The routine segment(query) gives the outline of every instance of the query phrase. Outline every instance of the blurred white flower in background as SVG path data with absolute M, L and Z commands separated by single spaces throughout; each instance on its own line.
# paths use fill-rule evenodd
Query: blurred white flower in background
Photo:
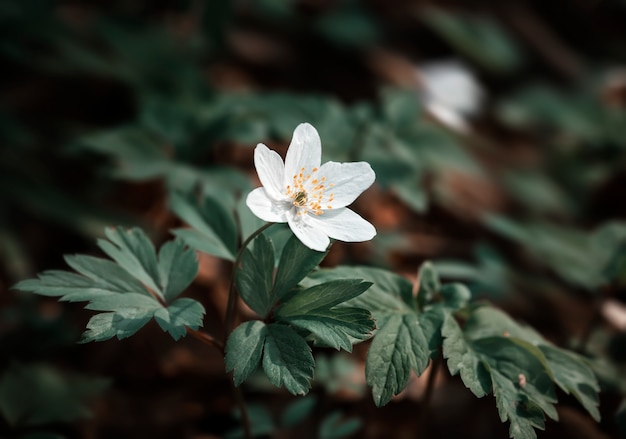
M 485 92 L 470 69 L 460 61 L 454 60 L 443 61 L 428 63 L 417 67 L 416 74 L 419 83 L 422 89 L 422 95 L 425 107 L 429 113 L 445 125 L 454 130 L 467 132 L 469 128 L 467 122 L 468 118 L 477 114 L 481 111 L 485 96 Z

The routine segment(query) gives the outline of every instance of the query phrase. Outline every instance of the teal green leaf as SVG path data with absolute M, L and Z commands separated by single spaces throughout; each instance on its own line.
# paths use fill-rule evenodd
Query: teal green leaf
M 158 258 L 158 265 L 160 282 L 165 300 L 170 301 L 175 298 L 188 287 L 193 282 L 198 271 L 198 263 L 194 251 L 186 247 L 181 240 L 174 240 L 164 243 L 159 251 Z
M 201 202 L 196 201 L 193 197 L 174 192 L 170 197 L 170 208 L 175 214 L 189 225 L 192 229 L 176 229 L 171 232 L 180 237 L 189 246 L 199 251 L 229 260 L 234 261 L 237 250 L 237 231 L 233 216 L 220 203 L 209 196 L 205 196 Z
M 366 364 L 366 378 L 368 385 L 372 386 L 372 393 L 376 406 L 380 407 L 388 403 L 393 396 L 397 394 L 406 387 L 412 368 L 419 376 L 425 369 L 429 360 L 429 350 L 428 343 L 420 326 L 416 314 L 412 313 L 404 314 L 391 314 L 382 321 L 378 321 L 380 327 L 373 340 L 368 353 Z
M 295 395 L 305 395 L 310 388 L 310 383 L 313 377 L 314 363 L 310 348 L 304 339 L 288 326 L 275 324 L 267 325 L 267 333 L 264 350 L 263 363 L 263 368 L 271 383 L 278 387 L 284 385 L 289 392 Z
M 236 278 L 237 288 L 241 297 L 248 306 L 257 313 L 260 317 L 265 318 L 272 308 L 276 300 L 272 293 L 273 284 L 274 262 L 274 251 L 272 243 L 263 233 L 253 240 L 254 246 L 252 251 L 245 249 L 242 258 L 241 267 L 237 269 Z
M 448 368 L 452 376 L 459 374 L 466 387 L 478 398 L 485 396 L 491 391 L 491 380 L 479 356 L 465 339 L 462 331 L 455 319 L 451 315 L 447 315 L 442 326 L 443 346 L 443 355 L 447 360 Z
M 509 437 L 516 439 L 536 439 L 536 434 L 534 428 L 543 430 L 545 427 L 544 417 L 541 409 L 520 396 L 515 384 L 506 377 L 497 371 L 492 369 L 488 365 L 486 366 L 491 374 L 493 390 L 499 415 L 502 422 L 510 421 Z
M 300 291 L 288 300 L 285 304 L 281 306 L 278 312 L 281 315 L 285 316 L 306 314 L 308 312 L 320 309 L 328 309 L 358 296 L 372 286 L 372 282 L 364 282 L 359 279 L 344 279 L 322 283 Z
M 311 274 L 303 283 L 308 286 L 335 280 L 352 279 L 359 278 L 374 284 L 362 294 L 350 300 L 346 305 L 369 309 L 377 320 L 390 313 L 410 311 L 409 306 L 401 299 L 411 295 L 413 286 L 408 280 L 387 270 L 377 268 L 361 266 L 341 266 L 331 269 L 321 269 Z
M 250 374 L 256 370 L 260 362 L 268 330 L 266 325 L 260 321 L 250 321 L 242 324 L 235 329 L 229 336 L 226 346 L 226 350 L 225 363 L 227 372 L 233 371 L 234 386 L 238 386 L 246 380 Z
M 283 250 L 279 263 L 274 284 L 273 293 L 273 297 L 279 299 L 293 288 L 323 260 L 328 252 L 318 252 L 307 247 L 294 235 L 288 241 Z
M 288 323 L 296 327 L 310 331 L 315 344 L 331 347 L 338 350 L 341 349 L 351 352 L 354 341 L 362 341 L 370 338 L 375 328 L 375 323 L 369 311 L 359 308 L 345 307 L 347 308 L 323 309 L 319 309 L 311 311 L 301 315 L 293 315 L 286 317 L 280 316 L 276 317 L 281 321 Z
M 202 320 L 205 313 L 204 307 L 197 301 L 189 298 L 180 298 L 171 303 L 167 308 L 160 307 L 154 314 L 154 318 L 162 329 L 170 334 L 176 341 L 186 334 L 188 327 L 195 330 L 202 326 Z
M 311 332 L 311 338 L 316 344 L 351 351 L 355 341 L 362 341 L 370 337 L 375 328 L 375 324 L 371 313 L 365 309 L 345 306 L 341 304 L 360 295 L 372 285 L 370 282 L 363 282 L 357 279 L 345 279 L 331 281 L 313 286 L 300 291 L 289 297 L 287 302 L 278 308 L 276 312 L 276 319 Z
M 20 282 L 13 288 L 46 296 L 59 297 L 60 301 L 87 302 L 86 309 L 105 312 L 93 316 L 89 321 L 80 342 L 99 341 L 115 337 L 119 339 L 130 337 L 154 317 L 162 328 L 177 340 L 185 334 L 187 326 L 195 329 L 201 326 L 204 309 L 200 303 L 191 299 L 176 299 L 184 289 L 188 287 L 197 274 L 198 265 L 194 252 L 188 248 L 178 239 L 164 244 L 157 255 L 153 246 L 143 231 L 137 228 L 129 230 L 108 228 L 106 233 L 110 241 L 100 240 L 99 245 L 114 261 L 83 255 L 66 256 L 66 262 L 79 273 L 56 270 L 43 272 L 35 279 L 29 279 Z
M 121 267 L 138 280 L 160 296 L 163 297 L 163 293 L 158 282 L 160 278 L 157 262 L 157 257 L 153 244 L 142 230 L 138 228 L 127 230 L 120 228 L 105 228 L 105 234 L 108 240 L 98 240 L 99 247 Z
M 146 313 L 139 312 L 133 313 L 125 312 L 123 315 L 118 313 L 112 312 L 97 314 L 91 317 L 86 326 L 87 330 L 82 334 L 80 342 L 85 343 L 93 341 L 102 341 L 115 337 L 120 340 L 132 336 L 148 322 L 152 317 L 153 311 Z
M 550 345 L 541 345 L 539 347 L 544 354 L 553 373 L 555 382 L 564 392 L 572 394 L 598 423 L 600 420 L 600 414 L 598 408 L 599 402 L 598 393 L 600 389 L 596 378 L 591 368 L 584 360 L 576 354 Z

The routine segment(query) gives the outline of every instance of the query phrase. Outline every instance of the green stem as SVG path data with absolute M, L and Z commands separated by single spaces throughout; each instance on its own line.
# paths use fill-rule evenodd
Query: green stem
M 252 240 L 275 223 L 268 223 L 258 229 L 249 236 L 242 244 L 236 256 L 233 267 L 230 280 L 228 298 L 225 321 L 224 346 L 225 345 L 228 337 L 233 330 L 235 313 L 235 307 L 237 300 L 237 294 L 235 288 L 235 281 L 237 269 L 240 264 L 244 251 Z

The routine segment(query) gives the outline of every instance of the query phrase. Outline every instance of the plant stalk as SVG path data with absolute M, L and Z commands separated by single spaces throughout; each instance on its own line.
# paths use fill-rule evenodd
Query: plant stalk
M 244 251 L 252 240 L 275 223 L 267 223 L 251 234 L 242 244 L 236 256 L 231 274 L 225 320 L 224 346 L 225 345 L 228 337 L 233 330 L 235 313 L 235 307 L 237 300 L 237 293 L 235 289 L 235 280 L 237 269 L 241 261 Z

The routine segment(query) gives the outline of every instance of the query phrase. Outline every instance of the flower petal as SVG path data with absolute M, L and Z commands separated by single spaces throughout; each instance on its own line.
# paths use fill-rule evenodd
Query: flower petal
M 319 168 L 321 161 L 321 141 L 317 130 L 311 125 L 307 123 L 302 123 L 295 128 L 293 137 L 285 157 L 285 164 L 284 185 L 293 184 L 293 176 L 299 174 L 304 166 L 306 173 L 311 173 L 314 168 Z
M 278 153 L 269 149 L 266 145 L 259 143 L 255 149 L 254 154 L 254 161 L 258 176 L 262 184 L 266 189 L 267 195 L 277 200 L 281 198 L 281 196 L 285 189 L 283 185 L 284 175 L 284 165 L 282 159 Z
M 329 237 L 321 230 L 313 226 L 309 221 L 311 217 L 305 218 L 291 216 L 287 216 L 288 223 L 290 228 L 294 234 L 303 244 L 312 249 L 321 252 L 325 251 L 330 243 Z
M 350 242 L 360 242 L 370 240 L 376 235 L 376 230 L 373 225 L 351 210 L 347 208 L 342 208 L 325 211 L 322 215 L 308 217 L 310 225 L 316 229 L 326 234 L 330 237 L 341 241 Z
M 323 197 L 321 201 L 322 209 L 326 209 L 328 205 L 332 205 L 333 209 L 344 207 L 350 204 L 364 191 L 371 186 L 375 179 L 375 174 L 369 163 L 365 162 L 339 163 L 337 162 L 326 162 L 320 169 L 318 173 L 318 178 L 326 177 Z
M 250 192 L 247 197 L 246 202 L 247 205 L 253 213 L 255 215 L 265 221 L 270 222 L 287 222 L 286 215 L 287 209 L 282 208 L 282 203 L 274 203 L 268 196 L 264 187 L 259 187 Z

